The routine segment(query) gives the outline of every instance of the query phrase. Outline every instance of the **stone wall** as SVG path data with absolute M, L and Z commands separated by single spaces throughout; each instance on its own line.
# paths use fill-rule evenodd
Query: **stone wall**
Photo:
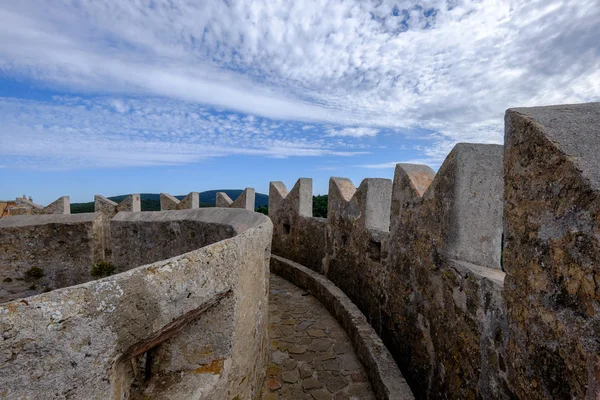
M 51 290 L 85 282 L 94 279 L 90 274 L 91 267 L 96 262 L 104 259 L 104 241 L 101 215 L 96 213 L 67 215 L 34 215 L 13 216 L 0 220 L 0 281 L 2 285 L 0 291 L 0 302 L 33 295 Z
M 274 233 L 272 245 L 274 253 L 295 261 L 317 272 L 323 273 L 323 259 L 325 255 L 326 233 L 326 219 L 312 217 L 312 178 L 300 178 L 289 193 L 283 182 L 271 182 L 269 192 L 269 216 L 273 224 Z
M 180 200 L 169 194 L 164 193 L 160 193 L 160 201 L 161 211 L 190 209 L 199 208 L 200 205 L 199 194 L 198 192 L 190 192 L 186 197 Z
M 508 329 L 505 305 L 502 296 L 504 273 L 499 270 L 502 231 L 503 189 L 502 179 L 503 155 L 502 146 L 458 144 L 451 152 L 435 176 L 413 166 L 400 164 L 396 168 L 393 198 L 398 200 L 389 240 L 386 246 L 387 257 L 384 263 L 387 274 L 386 296 L 382 300 L 382 335 L 416 392 L 424 397 L 437 398 L 443 394 L 456 398 L 508 398 L 512 394 L 506 383 L 506 348 Z M 415 182 L 430 186 L 425 190 L 419 189 Z
M 222 192 L 216 192 L 216 207 L 223 208 L 242 208 L 247 210 L 254 211 L 255 209 L 255 188 L 245 188 L 243 192 L 237 197 L 235 201 L 230 198 L 226 193 Z
M 110 229 L 110 220 L 118 213 L 122 211 L 133 212 L 141 212 L 141 194 L 132 194 L 127 196 L 119 203 L 117 203 L 101 195 L 95 195 L 94 200 L 94 211 L 102 215 L 102 226 L 104 238 L 104 246 L 105 244 L 104 252 L 106 258 L 111 258 L 111 254 L 112 250 L 111 246 Z
M 0 330 L 4 333 L 0 346 L 0 398 L 75 398 L 98 399 L 151 398 L 161 399 L 184 398 L 254 398 L 258 396 L 266 370 L 267 353 L 268 267 L 272 226 L 267 217 L 243 210 L 196 209 L 159 213 L 119 213 L 113 231 L 147 229 L 157 235 L 162 234 L 165 221 L 174 224 L 197 222 L 197 232 L 220 222 L 228 238 L 212 235 L 205 240 L 221 240 L 179 255 L 173 254 L 190 246 L 176 244 L 188 240 L 188 236 L 170 237 L 171 246 L 162 247 L 164 253 L 154 256 L 167 259 L 138 267 L 110 277 L 0 304 Z M 129 257 L 127 262 L 143 261 L 145 256 L 130 249 L 141 258 Z M 157 221 L 156 230 L 146 227 Z
M 9 215 L 15 216 L 22 215 L 32 215 L 55 214 L 70 214 L 70 200 L 69 196 L 63 196 L 52 203 L 45 207 L 35 203 L 31 199 L 21 198 L 17 198 L 15 202 L 15 206 L 9 210 Z
M 509 371 L 517 396 L 530 399 L 553 398 L 600 399 L 600 165 L 597 160 L 600 149 L 600 103 L 509 110 L 506 114 L 505 147 L 506 207 L 504 212 L 505 240 L 503 264 L 507 274 L 504 294 L 506 299 L 510 322 Z
M 322 265 L 321 272 L 347 294 L 359 308 L 390 349 L 417 397 L 489 398 L 510 397 L 512 392 L 507 386 L 506 354 L 508 325 L 502 291 L 504 275 L 500 268 L 503 198 L 503 146 L 458 144 L 436 174 L 426 166 L 398 164 L 393 181 L 385 179 L 365 179 L 357 189 L 347 178 L 330 178 L 327 220 L 322 221 L 326 227 L 324 255 L 320 247 L 302 246 L 296 238 L 307 236 L 319 243 L 323 243 L 321 230 L 310 231 L 295 222 L 298 208 L 281 208 L 279 198 L 271 193 L 269 208 L 274 224 L 274 253 L 301 263 L 302 254 L 323 254 L 322 259 L 312 261 L 312 267 Z M 300 180 L 296 187 L 309 188 L 310 180 Z M 302 197 L 296 194 L 291 203 Z
M 347 178 L 330 179 L 328 218 L 316 229 L 303 225 L 309 214 L 310 179 L 300 179 L 290 194 L 280 182 L 271 182 L 269 214 L 274 224 L 273 252 L 326 275 L 354 301 L 386 343 L 418 398 L 595 398 L 600 395 L 600 279 L 598 237 L 600 172 L 597 159 L 600 130 L 600 104 L 508 110 L 506 120 L 506 146 L 459 144 L 452 151 L 436 174 L 427 166 L 398 164 L 393 181 L 366 178 L 357 189 Z

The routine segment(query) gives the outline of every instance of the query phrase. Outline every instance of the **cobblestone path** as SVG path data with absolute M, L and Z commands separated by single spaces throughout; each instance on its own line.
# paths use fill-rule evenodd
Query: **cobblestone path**
M 267 379 L 263 393 L 263 400 L 285 399 L 302 400 L 312 400 L 375 399 L 364 370 L 358 361 L 346 334 L 336 321 L 317 299 L 282 278 L 271 274 L 269 304 L 270 360 Z

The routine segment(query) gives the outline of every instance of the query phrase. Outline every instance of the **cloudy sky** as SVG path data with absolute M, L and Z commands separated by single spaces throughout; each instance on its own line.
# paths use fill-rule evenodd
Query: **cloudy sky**
M 269 180 L 283 180 L 290 188 L 297 177 L 314 177 L 315 193 L 326 193 L 328 176 L 348 176 L 358 185 L 363 177 L 392 177 L 395 162 L 425 163 L 437 169 L 455 142 L 502 143 L 504 111 L 510 107 L 600 101 L 600 0 L 520 0 L 328 1 L 62 0 L 0 0 L 0 198 L 13 198 L 25 192 L 43 205 L 62 195 L 71 195 L 72 201 L 90 201 L 95 193 L 107 195 L 135 192 L 166 192 L 177 194 L 210 189 L 253 187 L 266 193 Z

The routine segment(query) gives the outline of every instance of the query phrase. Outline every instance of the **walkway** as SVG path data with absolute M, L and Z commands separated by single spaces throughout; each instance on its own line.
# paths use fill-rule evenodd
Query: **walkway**
M 346 334 L 321 303 L 312 296 L 278 276 L 271 274 L 269 304 L 270 361 L 267 380 L 263 394 L 263 400 L 287 399 L 294 400 L 316 400 L 375 399 L 364 370 L 358 361 Z

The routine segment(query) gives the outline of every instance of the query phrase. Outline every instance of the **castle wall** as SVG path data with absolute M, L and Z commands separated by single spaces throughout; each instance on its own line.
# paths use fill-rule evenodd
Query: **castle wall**
M 451 152 L 435 176 L 413 166 L 398 164 L 395 175 L 394 198 L 398 200 L 387 247 L 388 256 L 384 263 L 388 272 L 384 303 L 382 335 L 415 391 L 422 397 L 438 398 L 442 393 L 454 398 L 509 398 L 511 393 L 506 381 L 507 369 L 506 347 L 508 332 L 505 303 L 502 296 L 504 274 L 499 268 L 502 231 L 503 151 L 501 146 L 459 144 Z M 420 191 L 415 183 L 420 179 L 422 184 L 430 186 Z
M 13 216 L 28 215 L 62 214 L 70 214 L 70 200 L 69 196 L 63 196 L 45 207 L 39 205 L 25 198 L 17 198 L 13 207 L 10 207 L 7 214 Z
M 216 207 L 223 208 L 242 208 L 251 211 L 255 210 L 255 188 L 245 188 L 243 192 L 242 192 L 234 202 L 226 193 L 222 192 L 216 192 Z
M 35 215 L 13 216 L 0 220 L 0 279 L 2 283 L 0 291 L 0 302 L 33 295 L 47 291 L 85 282 L 94 279 L 90 274 L 90 269 L 94 263 L 104 258 L 104 244 L 101 215 L 94 213 L 68 215 Z
M 235 232 L 233 227 L 222 222 L 219 218 L 201 221 L 182 218 L 182 215 L 186 215 L 185 210 L 148 212 L 138 213 L 120 213 L 110 221 L 111 253 L 111 261 L 116 265 L 118 273 L 141 265 L 172 257 L 219 241 L 233 236 Z M 224 217 L 226 213 L 221 210 L 213 215 Z
M 94 200 L 94 211 L 102 215 L 102 225 L 105 246 L 104 251 L 106 259 L 111 259 L 111 254 L 110 221 L 116 214 L 122 211 L 133 212 L 141 212 L 141 194 L 132 194 L 127 196 L 119 203 L 117 203 L 101 195 L 95 195 Z
M 503 263 L 507 274 L 504 294 L 507 302 L 510 325 L 510 378 L 519 397 L 531 399 L 550 398 L 598 398 L 600 393 L 600 166 L 598 162 L 600 127 L 600 103 L 507 110 L 506 115 L 505 146 L 506 206 L 504 214 L 505 240 Z
M 295 261 L 319 273 L 323 273 L 323 261 L 326 249 L 326 219 L 312 217 L 312 178 L 300 178 L 289 193 L 283 182 L 271 182 L 269 192 L 269 216 L 273 224 L 274 233 L 272 245 L 274 253 Z
M 199 194 L 198 192 L 190 192 L 186 197 L 180 200 L 169 194 L 164 193 L 160 193 L 160 201 L 161 211 L 177 210 L 192 209 L 199 208 L 200 205 Z
M 119 213 L 116 218 L 123 229 L 138 229 L 140 223 L 149 224 L 156 220 L 159 227 L 152 231 L 159 236 L 163 231 L 160 221 L 196 221 L 199 230 L 220 220 L 232 237 L 179 255 L 165 249 L 168 259 L 134 268 L 110 277 L 0 304 L 0 326 L 4 339 L 0 344 L 0 393 L 7 398 L 61 398 L 120 399 L 134 397 L 165 399 L 178 398 L 257 398 L 265 374 L 267 358 L 268 267 L 272 226 L 266 216 L 241 210 L 197 209 L 156 213 Z M 185 241 L 188 237 L 177 237 L 173 241 Z
M 458 144 L 436 174 L 426 166 L 398 164 L 393 182 L 366 178 L 357 189 L 347 178 L 330 179 L 328 219 L 324 221 L 326 236 L 324 251 L 322 229 L 309 230 L 301 224 L 308 204 L 299 202 L 310 194 L 310 179 L 300 179 L 289 195 L 278 182 L 271 182 L 270 216 L 274 223 L 273 253 L 323 273 L 358 306 L 389 348 L 418 398 L 595 398 L 600 395 L 600 318 L 598 238 L 600 172 L 597 161 L 597 139 L 600 135 L 600 104 L 509 110 L 506 115 L 506 146 Z M 317 244 L 299 242 L 298 237 L 316 237 Z

